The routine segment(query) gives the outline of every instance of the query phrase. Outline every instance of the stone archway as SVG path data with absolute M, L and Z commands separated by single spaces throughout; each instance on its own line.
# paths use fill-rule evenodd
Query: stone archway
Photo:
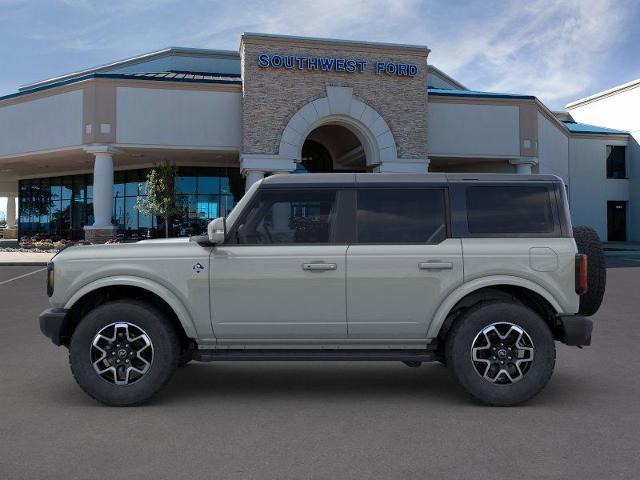
M 376 111 L 363 102 L 353 97 L 352 88 L 327 86 L 327 96 L 310 102 L 305 105 L 292 116 L 282 133 L 278 154 L 282 158 L 287 158 L 296 162 L 300 161 L 304 143 L 310 133 L 325 125 L 334 125 L 346 128 L 357 137 L 364 151 L 367 167 L 374 167 L 386 162 L 392 162 L 397 160 L 397 152 L 395 140 L 387 123 Z

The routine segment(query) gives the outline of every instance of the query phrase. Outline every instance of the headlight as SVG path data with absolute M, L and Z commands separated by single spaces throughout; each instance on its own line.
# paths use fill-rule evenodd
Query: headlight
M 54 263 L 50 261 L 47 265 L 47 296 L 50 297 L 52 296 L 54 289 Z

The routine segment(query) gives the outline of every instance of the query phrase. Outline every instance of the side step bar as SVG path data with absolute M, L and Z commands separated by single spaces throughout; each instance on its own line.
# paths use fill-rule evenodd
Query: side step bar
M 218 361 L 390 361 L 413 362 L 427 362 L 437 360 L 436 352 L 429 350 L 336 350 L 254 350 L 248 349 L 242 350 L 200 349 L 193 352 L 193 360 L 205 362 Z

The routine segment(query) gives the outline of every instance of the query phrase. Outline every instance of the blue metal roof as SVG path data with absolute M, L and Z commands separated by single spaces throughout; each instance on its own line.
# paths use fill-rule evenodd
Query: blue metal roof
M 144 80 L 174 82 L 199 83 L 220 84 L 242 84 L 240 75 L 228 74 L 218 74 L 194 72 L 180 72 L 171 71 L 167 72 L 151 72 L 118 74 L 110 73 L 94 73 L 57 82 L 7 95 L 0 97 L 0 101 L 7 99 L 19 97 L 42 91 L 91 79 L 103 78 L 114 79 L 123 79 Z
M 431 87 L 427 89 L 429 95 L 442 96 L 472 97 L 493 98 L 527 99 L 532 100 L 536 98 L 535 96 L 528 95 L 504 93 L 488 92 L 468 90 L 449 89 L 431 88 Z
M 574 122 L 568 121 L 563 121 L 564 125 L 568 128 L 571 133 L 582 134 L 594 134 L 617 135 L 627 135 L 629 132 L 621 130 L 612 129 L 588 124 Z

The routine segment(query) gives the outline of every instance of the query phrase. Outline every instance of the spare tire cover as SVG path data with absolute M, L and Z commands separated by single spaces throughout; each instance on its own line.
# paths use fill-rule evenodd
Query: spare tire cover
M 580 296 L 580 300 L 579 313 L 583 315 L 588 316 L 595 314 L 598 310 L 602 302 L 605 290 L 606 280 L 606 265 L 603 247 L 598 235 L 593 228 L 586 226 L 573 226 L 573 234 L 579 253 L 587 255 L 588 273 L 588 288 L 586 293 Z

